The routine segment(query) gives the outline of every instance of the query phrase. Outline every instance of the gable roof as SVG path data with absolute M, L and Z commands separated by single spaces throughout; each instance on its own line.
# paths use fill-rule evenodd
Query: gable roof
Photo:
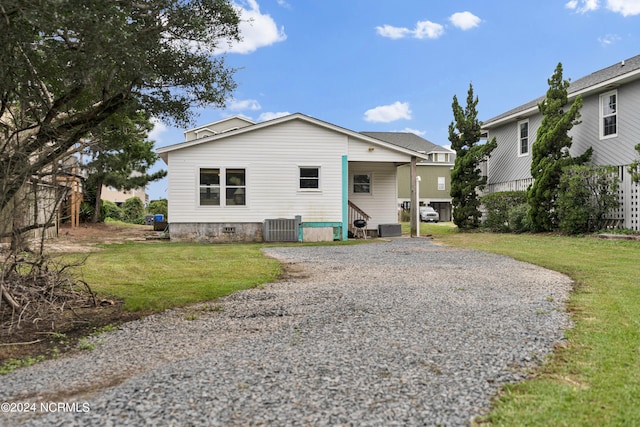
M 299 120 L 363 141 L 411 156 L 415 156 L 419 159 L 427 159 L 426 154 L 398 145 L 344 128 L 300 113 L 295 113 L 289 115 L 231 130 L 230 131 L 180 143 L 164 147 L 157 148 L 156 151 L 165 162 L 168 163 L 168 153 L 173 151 L 238 135 L 291 121 Z M 201 128 L 212 125 L 211 124 L 198 127 Z
M 445 148 L 437 145 L 411 132 L 370 132 L 368 131 L 359 133 L 403 147 L 422 153 L 426 153 L 427 154 L 436 151 L 449 152 Z
M 640 55 L 627 59 L 571 82 L 567 92 L 570 101 L 579 95 L 586 95 L 609 87 L 613 88 L 620 84 L 635 80 L 640 78 Z M 532 114 L 538 112 L 538 104 L 545 99 L 545 95 L 490 119 L 483 123 L 483 128 L 490 128 L 511 120 L 519 118 L 523 118 Z

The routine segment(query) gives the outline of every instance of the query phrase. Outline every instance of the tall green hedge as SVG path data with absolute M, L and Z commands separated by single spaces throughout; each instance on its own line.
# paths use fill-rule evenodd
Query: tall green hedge
M 524 219 L 520 217 L 526 214 L 527 195 L 526 191 L 508 191 L 506 192 L 499 192 L 493 193 L 483 196 L 481 200 L 486 212 L 486 217 L 483 224 L 486 227 L 495 232 L 522 232 L 526 226 Z

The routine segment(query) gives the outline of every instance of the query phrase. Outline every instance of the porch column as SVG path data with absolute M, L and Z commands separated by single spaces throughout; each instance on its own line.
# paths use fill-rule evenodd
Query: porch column
M 411 237 L 417 237 L 419 223 L 417 219 L 418 211 L 419 208 L 418 203 L 419 197 L 416 190 L 416 182 L 417 172 L 416 168 L 417 160 L 416 156 L 411 156 L 410 175 L 410 229 L 411 229 L 410 233 Z

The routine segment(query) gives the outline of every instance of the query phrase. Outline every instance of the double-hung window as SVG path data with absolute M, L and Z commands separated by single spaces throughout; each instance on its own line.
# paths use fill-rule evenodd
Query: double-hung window
M 603 139 L 617 136 L 617 90 L 616 90 L 600 95 L 600 138 Z
M 528 155 L 529 151 L 529 120 L 518 121 L 518 155 L 523 156 Z
M 362 174 L 353 174 L 353 193 L 367 194 L 371 194 L 371 173 L 366 173 Z
M 199 202 L 200 206 L 220 206 L 223 200 L 225 206 L 242 206 L 246 205 L 246 176 L 245 169 L 232 169 L 210 168 L 199 168 Z M 220 196 L 224 194 L 224 198 Z
M 220 169 L 208 168 L 201 168 L 200 171 L 199 185 L 200 193 L 200 205 L 205 206 L 207 205 L 220 206 L 220 175 L 221 177 Z
M 245 169 L 226 169 L 226 178 L 225 182 L 226 186 L 226 205 L 229 206 L 235 205 L 236 206 L 242 206 L 246 205 L 246 179 Z
M 299 169 L 299 190 L 320 190 L 320 168 L 313 166 L 300 166 Z

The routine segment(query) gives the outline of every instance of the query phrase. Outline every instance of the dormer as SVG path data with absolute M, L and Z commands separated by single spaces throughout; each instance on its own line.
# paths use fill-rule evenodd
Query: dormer
M 185 141 L 190 141 L 207 137 L 227 132 L 255 124 L 255 122 L 240 116 L 234 116 L 222 120 L 204 125 L 185 131 Z

